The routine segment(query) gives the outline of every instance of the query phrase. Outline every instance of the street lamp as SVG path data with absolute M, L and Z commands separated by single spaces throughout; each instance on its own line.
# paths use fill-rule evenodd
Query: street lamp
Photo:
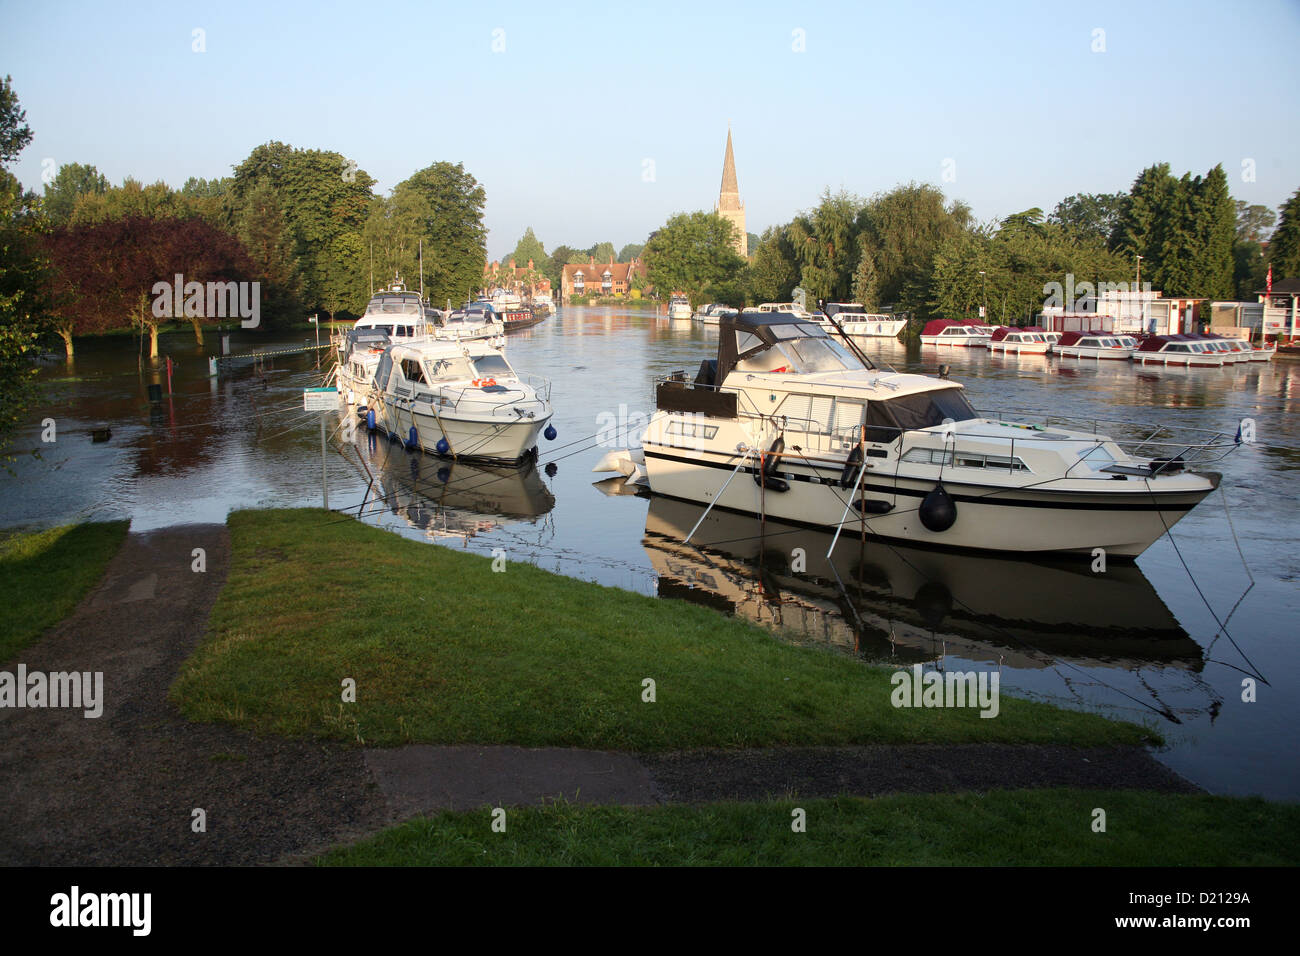
M 986 290 L 986 274 L 984 270 L 980 270 L 979 273 L 982 278 L 982 301 L 980 318 L 987 321 L 986 312 L 987 301 Z

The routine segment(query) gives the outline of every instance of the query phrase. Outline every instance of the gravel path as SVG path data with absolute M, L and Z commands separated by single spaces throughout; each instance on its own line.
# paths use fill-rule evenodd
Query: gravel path
M 553 748 L 410 746 L 385 750 L 362 750 L 340 744 L 272 738 L 183 720 L 165 698 L 179 667 L 198 644 L 229 564 L 229 541 L 225 527 L 194 525 L 130 535 L 100 584 L 69 618 L 0 670 L 104 672 L 104 713 L 88 720 L 80 710 L 0 709 L 0 865 L 247 864 L 295 861 L 413 815 L 445 809 L 529 805 L 562 795 L 571 802 L 633 805 L 786 796 L 821 796 L 1068 786 L 1193 792 L 1197 789 L 1138 748 L 1092 749 L 997 745 L 790 748 L 639 755 Z M 193 548 L 206 549 L 207 572 L 191 570 Z M 196 807 L 206 812 L 206 833 L 191 829 Z

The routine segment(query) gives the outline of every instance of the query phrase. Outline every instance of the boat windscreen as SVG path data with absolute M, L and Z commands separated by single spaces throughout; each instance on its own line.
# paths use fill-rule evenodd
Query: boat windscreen
M 887 399 L 881 403 L 891 414 L 898 426 L 904 430 L 928 428 L 942 424 L 947 420 L 962 421 L 977 418 L 977 414 L 959 387 L 950 387 Z
M 503 355 L 496 353 L 488 353 L 486 354 L 473 356 L 472 360 L 476 371 L 480 377 L 514 377 L 514 372 Z

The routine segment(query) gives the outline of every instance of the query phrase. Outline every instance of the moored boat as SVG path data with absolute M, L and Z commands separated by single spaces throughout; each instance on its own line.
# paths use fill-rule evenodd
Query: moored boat
M 957 382 L 878 369 L 862 353 L 848 350 L 816 324 L 790 314 L 742 314 L 721 321 L 717 359 L 703 363 L 693 383 L 681 372 L 657 384 L 657 410 L 642 438 L 648 482 L 652 492 L 749 514 L 831 529 L 860 526 L 870 535 L 933 546 L 1006 552 L 1093 555 L 1098 547 L 1116 558 L 1135 558 L 1218 485 L 1218 475 L 1191 470 L 1237 446 L 1223 435 L 1177 444 L 1175 453 L 1150 437 L 1139 451 L 1095 431 L 1001 420 L 977 414 Z
M 992 333 L 973 323 L 961 322 L 950 320 L 932 320 L 926 324 L 920 337 L 922 344 L 928 345 L 962 347 L 983 347 L 990 341 Z
M 1199 340 L 1194 336 L 1179 334 L 1145 336 L 1131 356 L 1134 362 L 1144 365 L 1159 365 L 1189 367 L 1222 367 L 1224 360 L 1223 354 L 1210 348 L 1207 343 Z
M 829 302 L 824 305 L 824 310 L 828 319 L 833 319 L 834 323 L 826 322 L 822 323 L 833 331 L 841 331 L 848 336 L 896 338 L 906 325 L 906 318 L 899 318 L 893 315 L 867 313 L 862 304 Z
M 1044 330 L 1038 327 L 1014 328 L 1002 326 L 995 329 L 988 343 L 989 352 L 1012 354 L 1032 354 L 1045 355 L 1051 347 L 1044 335 Z
M 1102 331 L 1070 331 L 1063 333 L 1054 347 L 1055 354 L 1062 358 L 1105 360 L 1130 360 L 1136 347 L 1136 340 Z
M 669 319 L 689 319 L 693 316 L 689 298 L 682 294 L 675 293 L 670 298 L 667 314 Z
M 382 356 L 376 370 L 372 392 L 373 425 L 414 448 L 463 460 L 515 463 L 532 454 L 544 429 L 552 437 L 555 429 L 547 427 L 553 412 L 549 400 L 550 382 L 517 374 L 501 352 L 483 341 L 453 342 L 428 339 L 419 342 L 391 345 Z

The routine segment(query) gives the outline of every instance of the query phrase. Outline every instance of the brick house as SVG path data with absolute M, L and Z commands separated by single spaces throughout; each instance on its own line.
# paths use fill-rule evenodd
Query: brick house
M 639 257 L 627 263 L 597 263 L 589 256 L 589 263 L 566 264 L 561 271 L 561 304 L 568 303 L 574 296 L 620 297 L 627 296 L 632 288 L 633 279 L 639 275 L 643 280 L 645 275 L 644 268 Z

